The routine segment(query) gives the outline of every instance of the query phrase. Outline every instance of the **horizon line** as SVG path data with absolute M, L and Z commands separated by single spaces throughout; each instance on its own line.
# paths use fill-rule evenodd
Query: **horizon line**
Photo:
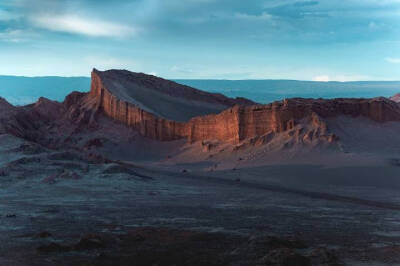
M 217 81 L 293 81 L 304 82 L 327 83 L 346 83 L 369 82 L 400 82 L 400 80 L 389 79 L 375 80 L 365 80 L 343 81 L 338 80 L 320 81 L 310 80 L 304 79 L 278 78 L 258 78 L 250 79 L 252 78 L 237 79 L 215 78 L 167 78 L 146 73 L 142 72 L 136 72 L 157 77 L 174 81 L 177 80 L 196 80 L 200 81 L 204 80 L 204 81 L 208 80 Z M 27 78 L 86 78 L 90 79 L 90 76 L 78 75 L 65 76 L 57 75 L 41 75 L 37 76 L 21 75 L 6 75 L 0 74 L 0 77 L 4 77 Z

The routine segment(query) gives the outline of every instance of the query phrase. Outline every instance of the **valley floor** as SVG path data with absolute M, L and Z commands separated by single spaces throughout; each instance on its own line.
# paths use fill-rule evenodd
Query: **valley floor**
M 88 162 L 73 153 L 50 151 L 3 134 L 0 139 L 0 164 L 4 166 L 0 172 L 0 265 L 312 265 L 389 265 L 400 264 L 400 205 L 399 188 L 400 167 L 395 165 L 347 166 L 332 168 L 315 165 L 299 164 L 275 165 L 204 172 L 194 167 L 153 167 L 118 161 L 110 162 Z

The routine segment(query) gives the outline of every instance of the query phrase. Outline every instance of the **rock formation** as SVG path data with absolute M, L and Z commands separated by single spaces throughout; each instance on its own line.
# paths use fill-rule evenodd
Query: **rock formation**
M 400 93 L 398 94 L 397 94 L 391 97 L 390 99 L 395 102 L 400 103 Z
M 23 107 L 14 107 L 1 98 L 0 107 L 1 130 L 6 131 L 18 136 L 33 138 L 45 125 L 56 124 L 62 125 L 69 124 L 74 125 L 75 129 L 96 124 L 97 117 L 104 115 L 138 131 L 142 136 L 161 141 L 168 141 L 186 138 L 190 142 L 216 140 L 224 142 L 239 143 L 247 140 L 262 143 L 280 133 L 285 133 L 303 143 L 311 142 L 316 139 L 333 143 L 337 139 L 329 130 L 325 119 L 340 116 L 362 116 L 378 122 L 400 121 L 400 105 L 386 98 L 363 99 L 307 99 L 295 98 L 264 105 L 259 105 L 245 99 L 232 99 L 219 94 L 208 93 L 152 76 L 120 70 L 100 71 L 93 69 L 91 89 L 89 93 L 75 92 L 68 95 L 62 104 L 42 98 L 35 104 Z
M 199 114 L 202 115 L 219 112 L 237 104 L 249 105 L 254 103 L 249 100 L 240 98 L 236 99 L 232 99 L 219 94 L 214 94 L 201 91 L 169 81 L 152 76 L 124 71 L 111 70 L 102 72 L 94 69 L 92 73 L 92 83 L 89 95 L 91 99 L 95 99 L 98 108 L 108 116 L 138 130 L 144 136 L 159 140 L 173 140 L 188 137 L 189 127 L 183 122 L 178 121 L 189 119 Z
M 230 99 L 219 95 L 209 94 L 184 86 L 177 86 L 175 91 L 176 83 L 170 82 L 150 76 L 122 71 L 115 70 L 102 72 L 94 69 L 92 76 L 91 97 L 95 98 L 99 109 L 108 116 L 138 130 L 144 136 L 159 140 L 173 140 L 187 137 L 190 142 L 212 139 L 223 141 L 238 142 L 271 133 L 278 133 L 290 130 L 300 123 L 313 123 L 314 127 L 318 127 L 319 135 L 331 140 L 335 139 L 328 132 L 324 118 L 343 115 L 364 116 L 379 122 L 394 121 L 400 120 L 400 110 L 398 106 L 385 98 L 365 99 L 336 99 L 332 100 L 296 99 L 290 99 L 266 105 L 249 105 L 250 102 L 242 99 Z M 211 114 L 192 117 L 189 121 L 181 122 L 171 119 L 166 119 L 167 115 L 158 115 L 163 112 L 155 108 L 149 108 L 150 104 L 145 104 L 137 99 L 127 96 L 135 94 L 131 92 L 137 89 L 137 84 L 144 84 L 149 87 L 148 91 L 160 91 L 168 96 L 178 98 L 174 101 L 176 109 L 180 108 L 179 103 L 198 101 L 215 104 L 223 104 L 227 106 L 236 105 L 217 114 Z M 211 112 L 210 109 L 204 108 L 204 113 Z M 141 91 L 140 98 L 147 100 Z
M 218 113 L 226 109 L 235 105 L 251 105 L 255 102 L 242 98 L 231 99 L 220 94 L 204 92 L 187 86 L 181 85 L 177 83 L 141 73 L 135 73 L 124 70 L 119 70 L 99 71 L 94 69 L 92 73 L 92 82 L 90 94 L 94 97 L 98 98 L 103 109 L 107 112 L 120 119 L 125 115 L 126 109 L 132 106 L 161 118 L 183 122 L 197 116 Z

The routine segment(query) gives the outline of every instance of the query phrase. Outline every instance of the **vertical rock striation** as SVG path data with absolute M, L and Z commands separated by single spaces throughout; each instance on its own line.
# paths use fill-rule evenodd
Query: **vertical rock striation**
M 186 124 L 161 118 L 140 108 L 136 105 L 118 98 L 110 92 L 101 79 L 101 72 L 94 70 L 92 73 L 92 82 L 89 96 L 96 99 L 96 100 L 99 105 L 99 109 L 105 113 L 108 116 L 138 130 L 143 136 L 163 141 L 167 141 L 179 139 L 185 137 L 185 125 Z
M 238 104 L 217 114 L 210 114 L 193 117 L 189 120 L 180 122 L 157 115 L 157 110 L 150 110 L 139 102 L 129 101 L 129 97 L 123 96 L 129 94 L 129 88 L 119 86 L 116 92 L 115 78 L 128 78 L 130 82 L 134 82 L 137 77 L 142 84 L 148 81 L 142 75 L 125 71 L 121 74 L 116 70 L 105 72 L 94 70 L 92 74 L 92 80 L 91 89 L 88 97 L 92 102 L 96 102 L 96 107 L 106 115 L 122 123 L 139 131 L 143 136 L 162 141 L 167 141 L 185 138 L 192 142 L 210 139 L 232 142 L 238 142 L 271 133 L 278 133 L 291 130 L 301 123 L 307 123 L 316 128 L 320 135 L 329 138 L 327 126 L 323 119 L 342 115 L 357 116 L 363 116 L 378 122 L 400 121 L 400 108 L 398 104 L 385 98 L 363 99 L 334 99 L 330 100 L 294 98 L 265 105 L 240 105 L 250 103 L 242 99 L 236 101 L 219 95 L 215 99 L 211 93 L 209 102 L 230 105 Z M 176 92 L 182 98 L 190 102 L 192 94 L 195 101 L 208 99 L 203 94 L 199 94 L 194 88 L 187 89 L 179 87 Z M 168 87 L 167 93 L 171 98 L 174 91 L 170 83 L 168 86 L 160 85 L 164 80 L 152 77 L 150 83 L 160 89 Z

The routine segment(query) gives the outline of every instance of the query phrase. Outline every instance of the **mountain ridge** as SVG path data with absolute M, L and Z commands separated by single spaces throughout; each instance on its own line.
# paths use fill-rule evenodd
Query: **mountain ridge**
M 71 124 L 75 131 L 86 127 L 96 128 L 102 115 L 107 117 L 139 132 L 142 136 L 159 141 L 169 141 L 183 139 L 187 139 L 189 143 L 213 140 L 238 144 L 244 141 L 255 144 L 266 144 L 285 135 L 285 145 L 308 145 L 315 146 L 335 143 L 338 139 L 334 132 L 330 132 L 329 126 L 325 120 L 333 117 L 344 116 L 356 117 L 362 116 L 377 122 L 382 123 L 393 121 L 400 121 L 400 105 L 384 97 L 369 99 L 352 99 L 340 98 L 331 100 L 294 98 L 263 105 L 254 103 L 244 99 L 231 99 L 221 95 L 202 92 L 192 88 L 152 76 L 122 70 L 100 71 L 94 69 L 92 73 L 91 91 L 87 93 L 77 92 L 72 93 L 61 103 L 42 98 L 35 104 L 15 109 L 20 110 L 17 115 L 6 117 L 2 120 L 8 121 L 8 130 L 20 136 L 27 134 L 31 140 L 39 135 L 42 140 L 48 129 L 59 131 Z M 167 88 L 168 100 L 179 110 L 177 104 L 189 102 L 185 106 L 191 107 L 193 102 L 207 103 L 200 106 L 205 114 L 199 115 L 190 114 L 188 120 L 170 119 L 161 116 L 156 108 L 165 102 L 161 101 L 150 108 L 148 102 L 154 99 L 154 97 L 145 98 L 146 103 L 137 98 L 124 96 L 135 91 L 139 91 L 144 94 L 155 91 L 159 94 L 165 94 L 164 88 Z M 211 109 L 209 104 L 221 104 L 225 104 L 221 110 Z M 178 93 L 174 95 L 175 86 L 179 87 Z M 57 140 L 51 139 L 52 145 L 56 145 Z M 136 84 L 145 84 L 140 87 Z

